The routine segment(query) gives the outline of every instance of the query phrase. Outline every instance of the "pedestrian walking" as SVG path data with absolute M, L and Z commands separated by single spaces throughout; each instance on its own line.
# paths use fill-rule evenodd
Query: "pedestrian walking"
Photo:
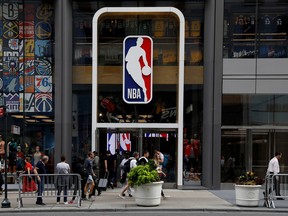
M 27 174 L 23 177 L 22 186 L 22 193 L 29 192 L 37 191 L 36 182 L 35 184 L 34 177 L 33 177 L 29 175 L 33 174 L 33 167 L 29 160 L 29 158 L 25 157 L 24 160 L 25 165 L 24 166 L 24 174 Z
M 127 177 L 131 169 L 137 166 L 137 161 L 139 157 L 139 153 L 138 152 L 134 152 L 133 155 L 133 157 L 128 159 L 127 162 L 124 163 L 124 168 L 123 168 L 125 173 Z M 129 188 L 130 190 L 130 185 L 128 181 L 127 181 L 125 186 L 123 188 L 120 194 L 119 195 L 120 198 L 125 199 L 125 193 Z M 125 169 L 126 166 L 125 165 L 128 161 L 128 167 L 129 165 L 130 169 Z
M 269 162 L 267 170 L 267 175 L 276 175 L 280 173 L 279 160 L 281 159 L 282 155 L 282 153 L 278 152 L 276 152 L 275 155 Z M 279 176 L 274 176 L 273 182 L 274 180 L 274 187 L 273 185 L 275 192 L 276 196 L 281 196 L 280 191 L 280 181 Z M 280 197 L 278 197 L 277 200 L 284 200 L 284 198 Z M 271 189 L 269 189 L 269 194 L 271 191 Z
M 91 200 L 91 199 L 95 185 L 94 178 L 95 175 L 92 167 L 92 163 L 94 156 L 93 152 L 88 152 L 87 157 L 84 163 L 84 168 L 87 170 L 88 174 L 87 180 L 84 189 L 84 195 L 86 196 L 88 194 L 88 199 Z M 84 198 L 85 201 L 87 198 Z

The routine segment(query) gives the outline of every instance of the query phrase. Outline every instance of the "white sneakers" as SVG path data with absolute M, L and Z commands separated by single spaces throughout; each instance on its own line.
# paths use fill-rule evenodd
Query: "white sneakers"
M 61 202 L 56 202 L 57 205 L 61 204 L 59 203 Z M 64 202 L 65 205 L 69 204 L 67 203 L 69 202 Z

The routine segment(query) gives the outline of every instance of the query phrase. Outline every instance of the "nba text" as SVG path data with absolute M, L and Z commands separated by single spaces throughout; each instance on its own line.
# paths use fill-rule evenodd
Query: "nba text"
M 141 91 L 138 87 L 137 89 L 133 88 L 128 88 L 127 91 L 128 91 L 127 96 L 129 99 L 141 99 Z

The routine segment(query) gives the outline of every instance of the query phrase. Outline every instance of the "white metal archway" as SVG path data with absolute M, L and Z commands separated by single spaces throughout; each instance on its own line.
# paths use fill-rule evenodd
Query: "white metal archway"
M 106 7 L 99 10 L 94 14 L 93 21 L 92 49 L 92 94 L 92 150 L 95 150 L 96 138 L 96 130 L 99 128 L 147 128 L 155 129 L 159 128 L 176 129 L 178 132 L 178 144 L 177 148 L 178 152 L 177 157 L 177 186 L 180 187 L 182 186 L 182 176 L 183 158 L 182 154 L 183 150 L 183 109 L 184 87 L 184 60 L 185 30 L 185 20 L 183 15 L 181 11 L 176 8 L 172 7 Z M 97 84 L 98 82 L 97 78 L 98 60 L 98 21 L 101 16 L 109 13 L 111 14 L 116 13 L 139 14 L 139 15 L 144 14 L 146 15 L 158 13 L 171 13 L 177 16 L 179 21 L 179 48 L 178 52 L 179 56 L 178 63 L 179 72 L 178 81 L 178 102 L 177 123 L 100 123 L 97 118 L 98 100 Z

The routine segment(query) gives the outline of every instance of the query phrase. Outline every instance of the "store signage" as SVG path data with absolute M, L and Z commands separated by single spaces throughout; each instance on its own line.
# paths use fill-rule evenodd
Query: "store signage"
M 149 103 L 152 99 L 153 65 L 153 43 L 152 39 L 148 36 L 128 36 L 124 39 L 123 46 L 123 99 L 126 103 L 133 104 L 145 104 Z

